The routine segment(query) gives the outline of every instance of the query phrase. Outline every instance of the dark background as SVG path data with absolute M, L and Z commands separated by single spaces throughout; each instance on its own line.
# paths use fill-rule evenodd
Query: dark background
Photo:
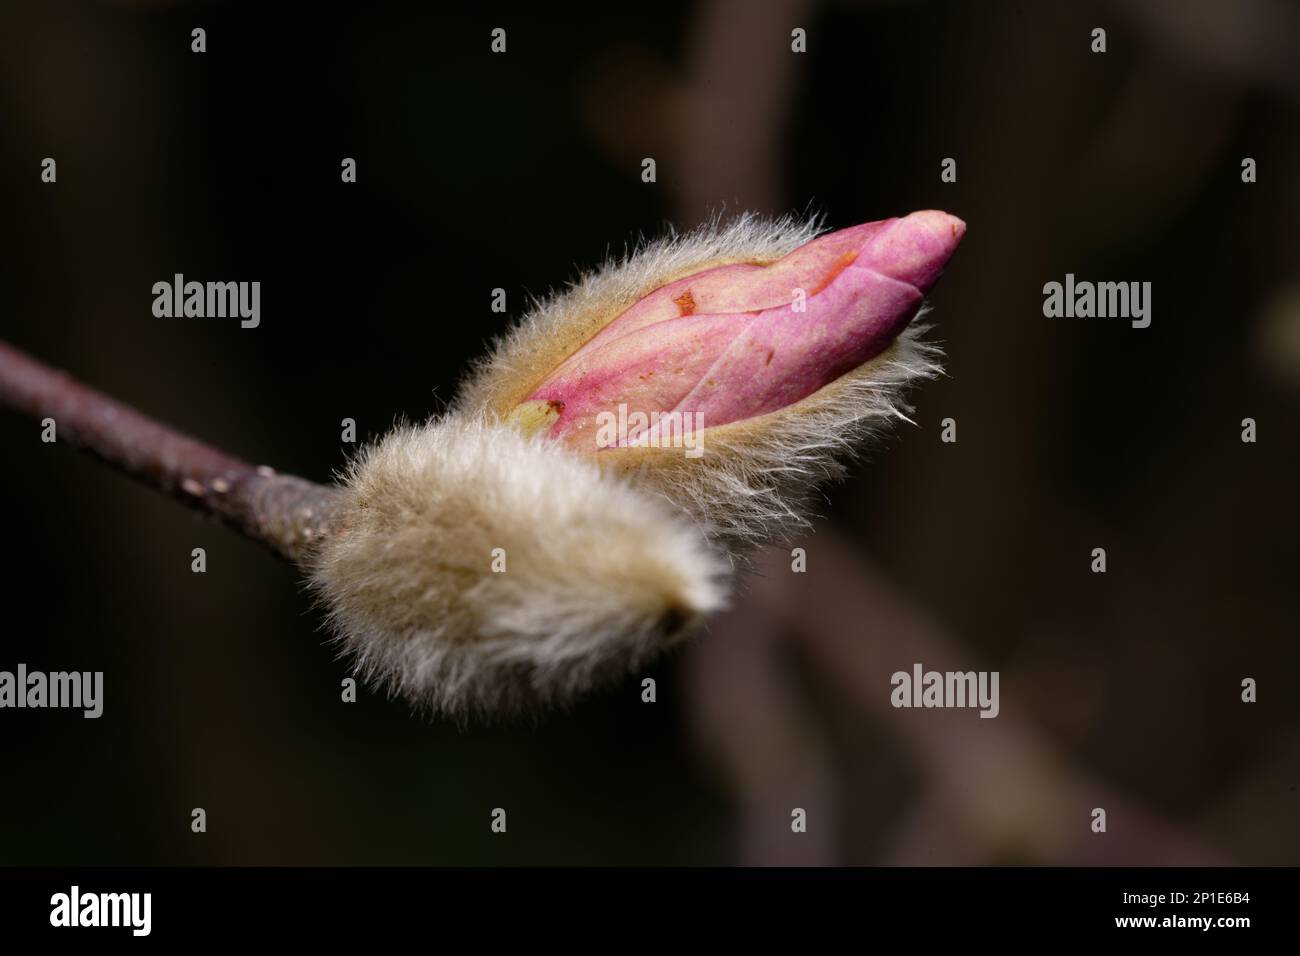
M 491 289 L 506 288 L 511 313 L 632 239 L 724 211 L 821 211 L 835 228 L 935 206 L 964 217 L 970 231 L 931 300 L 949 376 L 919 389 L 914 421 L 827 494 L 802 577 L 788 574 L 788 548 L 762 560 L 768 575 L 688 649 L 618 687 L 537 722 L 457 728 L 370 693 L 340 702 L 346 663 L 335 659 L 296 572 L 259 548 L 39 435 L 36 423 L 0 413 L 4 620 L 0 668 L 104 670 L 105 716 L 93 722 L 69 711 L 0 711 L 0 863 L 1300 863 L 1296 429 L 1300 380 L 1300 8 L 1288 3 L 873 3 L 719 0 L 472 15 L 418 7 L 16 2 L 0 11 L 0 335 L 171 424 L 246 458 L 320 480 L 344 461 L 339 420 L 354 417 L 364 437 L 438 410 L 504 318 L 489 311 Z M 1001 670 L 1001 717 L 888 708 L 888 674 L 913 664 Z M 178 272 L 200 279 L 262 281 L 262 326 L 243 331 L 236 320 L 154 318 L 151 285 Z M 1153 324 L 1044 318 L 1041 286 L 1065 276 L 1153 283 Z M 639 676 L 658 679 L 659 703 L 641 703 Z M 491 808 L 508 809 L 509 833 L 489 833 Z M 790 808 L 809 811 L 809 833 L 790 833 Z M 1107 548 L 1109 573 L 1090 574 L 1090 550 Z M 508 54 L 488 51 L 492 27 L 507 29 Z M 358 160 L 358 184 L 339 182 L 342 157 Z M 1109 832 L 1090 833 L 1091 808 L 1107 808 Z M 208 833 L 190 833 L 190 808 L 207 809 Z M 791 28 L 808 30 L 808 53 L 790 53 Z M 1259 703 L 1239 701 L 1244 676 L 1259 681 Z M 40 183 L 43 157 L 58 160 L 58 184 Z M 958 420 L 958 443 L 939 442 L 942 418 Z M 190 573 L 191 548 L 207 549 L 207 574 Z M 943 157 L 958 159 L 958 183 L 939 181 Z M 1108 53 L 1089 52 L 1095 26 L 1108 29 Z M 657 158 L 658 183 L 640 181 L 643 156 Z M 1240 182 L 1244 156 L 1258 160 L 1259 182 Z M 207 29 L 207 53 L 190 52 L 192 27 Z M 1258 443 L 1239 441 L 1245 416 L 1258 420 Z

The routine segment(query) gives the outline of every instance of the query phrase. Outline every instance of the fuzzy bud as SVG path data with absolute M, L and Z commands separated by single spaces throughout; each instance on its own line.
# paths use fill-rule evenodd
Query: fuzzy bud
M 620 263 L 613 263 L 536 309 L 496 350 L 462 395 L 461 408 L 489 413 L 529 434 L 542 434 L 669 497 L 735 551 L 765 542 L 806 524 L 806 502 L 818 483 L 841 472 L 843 453 L 904 414 L 903 392 L 908 383 L 937 373 L 936 350 L 922 343 L 912 320 L 966 231 L 963 221 L 944 212 L 924 211 L 817 236 L 816 225 L 748 218 L 651 244 Z
M 681 515 L 556 446 L 474 420 L 452 417 L 416 428 L 399 428 L 368 448 L 349 466 L 335 520 L 340 530 L 323 542 L 312 561 L 312 581 L 328 605 L 332 625 L 362 674 L 419 705 L 443 714 L 496 713 L 567 702 L 593 685 L 616 680 L 681 639 L 698 617 L 724 605 L 729 568 Z
M 548 412 L 546 433 L 580 452 L 645 443 L 652 426 L 638 421 L 622 434 L 602 435 L 601 423 L 616 421 L 620 405 L 641 412 L 688 416 L 708 428 L 757 417 L 790 406 L 881 353 L 918 312 L 925 296 L 964 233 L 964 223 L 945 213 L 927 210 L 901 218 L 863 224 L 818 238 L 768 265 L 740 263 L 709 268 L 658 288 L 632 305 L 564 361 L 516 409 L 511 417 L 536 420 L 535 408 Z
M 739 552 L 805 524 L 807 498 L 865 438 L 903 416 L 902 389 L 937 372 L 936 350 L 922 342 L 914 319 L 965 229 L 960 219 L 932 210 L 821 236 L 815 223 L 745 217 L 646 245 L 624 261 L 611 263 L 534 309 L 481 363 L 448 415 L 415 428 L 399 428 L 354 459 L 342 483 L 336 532 L 321 542 L 312 559 L 312 577 L 343 645 L 375 681 L 441 713 L 493 712 L 567 701 L 595 684 L 615 680 L 681 639 L 693 622 L 723 605 L 730 562 Z M 686 412 L 698 443 L 666 442 L 662 416 Z

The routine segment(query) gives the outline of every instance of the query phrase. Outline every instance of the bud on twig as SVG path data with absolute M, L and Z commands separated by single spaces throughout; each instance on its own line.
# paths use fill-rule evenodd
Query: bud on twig
M 184 436 L 0 343 L 0 401 L 30 415 L 55 417 L 64 436 L 157 489 L 180 497 L 306 567 L 342 645 L 366 676 L 420 705 L 443 713 L 492 712 L 566 701 L 597 683 L 618 677 L 680 640 L 695 622 L 723 605 L 731 561 L 745 549 L 804 524 L 806 500 L 862 439 L 905 415 L 904 387 L 937 372 L 936 350 L 922 342 L 914 319 L 965 230 L 963 222 L 933 210 L 817 236 L 816 224 L 746 217 L 647 245 L 536 307 L 477 369 L 449 415 L 417 427 L 400 427 L 357 456 L 335 489 L 257 468 Z M 679 445 L 663 446 L 662 416 L 688 416 L 702 441 L 686 456 Z M 611 440 L 601 440 L 599 423 L 613 416 L 635 423 Z

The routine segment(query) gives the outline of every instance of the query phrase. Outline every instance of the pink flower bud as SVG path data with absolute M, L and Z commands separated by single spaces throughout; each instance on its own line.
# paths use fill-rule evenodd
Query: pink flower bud
M 942 212 L 922 212 L 817 237 L 818 222 L 744 215 L 642 244 L 625 258 L 608 262 L 532 308 L 480 363 L 446 416 L 395 430 L 351 463 L 331 524 L 338 529 L 312 552 L 313 580 L 329 605 L 333 626 L 363 672 L 437 711 L 494 711 L 570 699 L 590 686 L 619 677 L 678 641 L 695 620 L 723 605 L 731 564 L 754 547 L 806 527 L 816 488 L 842 473 L 844 460 L 907 413 L 906 389 L 938 372 L 938 352 L 912 320 L 964 232 L 964 223 Z M 660 433 L 631 419 L 675 413 L 709 436 Z M 605 440 L 611 415 L 620 421 L 614 442 Z
M 528 419 L 574 449 L 595 449 L 600 413 L 617 414 L 620 405 L 643 414 L 681 412 L 710 428 L 760 416 L 793 405 L 883 352 L 913 319 L 965 232 L 964 222 L 942 211 L 925 211 L 836 231 L 807 243 L 769 264 L 737 263 L 717 266 L 674 280 L 639 299 L 558 365 L 521 403 L 515 419 Z M 619 444 L 637 445 L 637 435 L 629 432 Z

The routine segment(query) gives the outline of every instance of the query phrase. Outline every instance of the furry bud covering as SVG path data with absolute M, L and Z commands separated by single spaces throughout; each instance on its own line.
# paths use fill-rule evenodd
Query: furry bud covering
M 679 639 L 692 620 L 723 605 L 726 565 L 676 509 L 600 472 L 592 463 L 509 429 L 473 417 L 453 417 L 415 428 L 401 427 L 361 454 L 348 468 L 336 533 L 321 545 L 313 560 L 312 581 L 329 607 L 331 621 L 361 672 L 411 700 L 443 713 L 495 712 L 566 701 L 596 683 L 621 677 Z

